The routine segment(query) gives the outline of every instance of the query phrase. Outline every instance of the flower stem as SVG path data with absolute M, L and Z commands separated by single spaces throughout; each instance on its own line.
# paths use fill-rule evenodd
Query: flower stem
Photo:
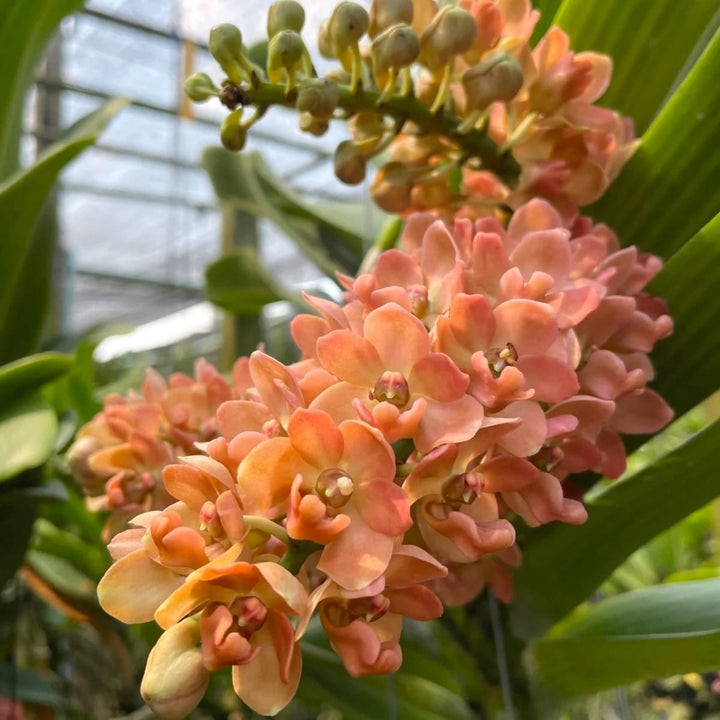
M 283 527 L 270 519 L 259 516 L 249 515 L 244 515 L 244 523 L 247 527 L 264 532 L 275 537 L 285 545 L 290 546 L 291 541 L 287 533 Z
M 484 130 L 473 129 L 465 133 L 459 131 L 463 120 L 447 112 L 433 114 L 427 104 L 411 95 L 395 94 L 385 100 L 381 98 L 382 92 L 361 87 L 354 93 L 349 86 L 338 85 L 340 93 L 338 108 L 345 111 L 346 115 L 353 115 L 360 112 L 381 113 L 398 121 L 411 121 L 422 135 L 444 135 L 460 148 L 465 156 L 479 160 L 482 169 L 493 172 L 505 183 L 514 185 L 519 175 L 519 167 L 509 151 L 502 151 Z M 238 104 L 249 105 L 294 107 L 296 98 L 295 90 L 286 95 L 284 84 L 260 82 L 255 86 L 243 85 L 236 88 Z

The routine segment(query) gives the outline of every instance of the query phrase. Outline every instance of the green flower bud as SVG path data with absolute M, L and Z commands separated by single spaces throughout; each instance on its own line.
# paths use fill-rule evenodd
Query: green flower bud
M 412 0 L 372 0 L 369 15 L 369 26 L 368 33 L 371 38 L 375 38 L 379 33 L 393 25 L 399 23 L 411 25 L 413 20 L 413 4 Z
M 305 20 L 305 12 L 303 6 L 294 0 L 279 0 L 271 5 L 268 11 L 267 24 L 267 30 L 268 38 L 271 38 L 279 32 L 283 30 L 291 30 L 298 33 L 302 30 Z
M 244 79 L 243 69 L 247 63 L 242 42 L 242 35 L 239 29 L 234 25 L 227 23 L 213 27 L 210 32 L 209 48 L 212 55 L 232 82 L 239 85 Z
M 216 87 L 207 73 L 194 73 L 187 78 L 184 83 L 184 91 L 187 96 L 195 102 L 204 102 L 211 98 L 219 95 L 220 89 Z
M 354 185 L 361 183 L 364 179 L 366 174 L 366 161 L 353 141 L 347 140 L 340 143 L 336 150 L 334 160 L 334 168 L 336 176 L 343 182 L 347 184 Z
M 453 7 L 444 9 L 438 13 L 424 31 L 421 37 L 421 62 L 431 70 L 436 70 L 444 66 L 455 56 L 466 53 L 473 45 L 477 35 L 477 25 L 472 15 L 462 8 Z
M 335 57 L 339 57 L 350 47 L 356 45 L 368 29 L 369 23 L 368 13 L 362 6 L 353 2 L 342 2 L 335 9 L 330 19 L 328 29 Z
M 379 85 L 384 85 L 383 80 L 379 76 L 385 75 L 390 68 L 397 69 L 411 65 L 418 57 L 420 50 L 420 40 L 410 25 L 398 23 L 388 28 L 375 38 L 372 44 L 372 54 L 374 71 Z
M 220 134 L 222 143 L 228 150 L 235 151 L 239 151 L 243 149 L 247 138 L 247 131 L 241 122 L 243 111 L 241 107 L 229 114 L 223 121 L 221 125 Z
M 332 115 L 338 104 L 340 96 L 340 91 L 336 84 L 326 79 L 309 79 L 304 81 L 299 88 L 296 106 L 301 113 L 308 113 L 318 119 L 329 119 Z
M 483 110 L 493 102 L 507 102 L 513 99 L 522 87 L 524 78 L 521 66 L 517 59 L 505 52 L 497 52 L 487 56 L 484 60 L 468 69 L 463 75 L 462 81 L 466 97 L 466 107 L 467 111 L 478 110 Z
M 290 30 L 283 30 L 273 36 L 268 45 L 268 56 L 267 69 L 268 77 L 271 82 L 276 83 L 282 78 L 282 70 L 284 69 L 289 77 L 293 76 L 301 64 L 305 48 L 302 39 L 297 32 Z
M 320 24 L 318 32 L 318 50 L 323 57 L 327 59 L 334 59 L 335 55 L 333 51 L 329 28 L 330 22 L 329 20 L 325 20 Z
M 310 113 L 305 113 L 301 113 L 299 117 L 299 128 L 303 131 L 319 137 L 325 134 L 330 126 L 327 118 L 323 118 L 317 117 Z

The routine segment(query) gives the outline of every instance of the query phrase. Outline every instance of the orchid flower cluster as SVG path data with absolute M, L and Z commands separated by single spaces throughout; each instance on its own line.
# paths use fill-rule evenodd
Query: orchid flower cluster
M 406 209 L 418 206 L 416 189 L 447 175 L 440 171 L 467 138 L 507 140 L 522 168 L 518 186 L 500 188 L 503 207 L 481 212 L 491 171 L 462 167 L 462 205 L 434 203 L 407 218 L 399 247 L 381 252 L 374 265 L 357 277 L 339 276 L 344 302 L 305 296 L 315 313 L 297 316 L 290 327 L 302 359 L 287 366 L 259 350 L 236 362 L 230 382 L 205 361 L 198 361 L 194 378 L 148 372 L 141 394 L 109 397 L 102 412 L 81 431 L 68 457 L 94 508 L 111 511 L 106 529 L 113 564 L 97 587 L 104 610 L 128 624 L 155 620 L 164 631 L 148 658 L 141 694 L 159 716 L 182 718 L 202 700 L 211 673 L 231 666 L 234 689 L 245 704 L 260 714 L 275 715 L 295 696 L 302 670 L 301 640 L 311 622 L 319 622 L 350 675 L 387 674 L 400 668 L 403 618 L 425 621 L 440 617 L 444 606 L 464 605 L 488 588 L 505 603 L 513 596 L 511 568 L 522 562 L 514 524 L 583 523 L 588 515 L 572 475 L 590 471 L 617 478 L 626 468 L 622 433 L 654 433 L 671 420 L 672 410 L 647 384 L 654 376 L 648 353 L 673 327 L 663 302 L 642 291 L 661 267 L 660 258 L 622 247 L 611 229 L 580 215 L 577 207 L 602 191 L 627 149 L 626 123 L 617 115 L 590 105 L 606 85 L 610 63 L 600 55 L 568 53 L 567 36 L 553 28 L 532 52 L 526 44 L 537 17 L 524 0 L 483 0 L 441 10 L 428 2 L 376 2 L 353 42 L 341 43 L 338 16 L 360 18 L 352 3 L 341 3 L 324 31 L 330 48 L 349 73 L 353 100 L 368 82 L 367 57 L 356 42 L 369 30 L 376 106 L 352 114 L 353 146 L 370 153 L 369 125 L 381 124 L 398 91 L 417 108 L 409 62 L 381 61 L 388 37 L 411 37 L 412 10 L 425 9 L 427 26 L 416 39 L 430 79 L 417 78 L 417 96 L 434 97 L 425 121 L 448 123 L 448 107 L 461 114 L 451 133 L 426 132 L 422 127 L 374 139 L 391 150 L 390 166 L 430 170 L 433 180 L 415 173 Z M 288 100 L 313 72 L 303 44 L 293 62 L 272 45 L 278 35 L 298 36 L 303 21 L 297 3 L 282 1 L 270 10 L 269 80 L 286 79 L 281 98 Z M 211 45 L 229 76 L 219 93 L 242 104 L 256 93 L 271 92 L 247 58 L 235 32 L 224 27 Z M 495 77 L 496 70 L 515 90 L 479 103 L 468 77 Z M 459 50 L 443 52 L 442 38 L 463 36 L 452 22 L 473 30 Z
M 325 134 L 332 118 L 346 119 L 353 138 L 339 143 L 335 155 L 335 173 L 341 181 L 354 185 L 365 180 L 369 161 L 388 151 L 371 185 L 370 194 L 382 209 L 403 216 L 415 211 L 430 211 L 450 221 L 456 214 L 472 218 L 495 214 L 499 208 L 515 209 L 534 196 L 549 199 L 568 222 L 576 219 L 578 208 L 597 200 L 636 148 L 631 120 L 594 104 L 610 84 L 611 58 L 594 52 L 571 53 L 568 35 L 555 26 L 532 49 L 529 40 L 539 16 L 527 0 L 460 0 L 456 6 L 440 6 L 433 0 L 372 0 L 369 12 L 355 2 L 341 2 L 321 27 L 318 42 L 321 55 L 340 62 L 340 67 L 319 79 L 300 33 L 304 24 L 304 9 L 294 0 L 280 0 L 271 6 L 267 26 L 269 43 L 265 70 L 249 60 L 238 28 L 230 24 L 218 25 L 210 34 L 210 51 L 227 76 L 218 88 L 206 73 L 195 73 L 186 82 L 186 93 L 198 103 L 216 97 L 231 110 L 220 129 L 223 142 L 231 150 L 241 150 L 248 132 L 273 104 L 298 109 L 301 130 L 317 135 Z M 250 119 L 244 114 L 248 105 L 255 108 Z

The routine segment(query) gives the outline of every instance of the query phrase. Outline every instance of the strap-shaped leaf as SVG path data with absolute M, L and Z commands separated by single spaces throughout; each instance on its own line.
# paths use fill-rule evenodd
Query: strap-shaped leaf
M 0 215 L 3 219 L 3 241 L 0 245 L 0 362 L 10 361 L 17 357 L 15 350 L 18 335 L 30 329 L 21 325 L 27 320 L 23 316 L 24 303 L 17 300 L 23 298 L 22 279 L 28 257 L 28 251 L 41 209 L 60 171 L 85 148 L 94 143 L 101 131 L 120 109 L 128 103 L 126 99 L 114 99 L 73 126 L 65 138 L 51 147 L 35 165 L 15 175 L 0 187 Z
M 675 323 L 673 335 L 658 345 L 653 355 L 657 378 L 654 385 L 679 415 L 692 408 L 720 386 L 720 334 L 717 329 L 720 316 L 720 295 L 718 291 L 718 269 L 720 265 L 720 213 L 679 251 L 674 255 L 649 286 L 649 292 L 665 299 Z
M 702 581 L 670 584 L 630 592 L 581 609 L 532 646 L 529 653 L 531 662 L 544 686 L 557 696 L 586 694 L 640 680 L 695 671 L 699 672 L 716 670 L 720 665 L 720 578 Z
M 72 357 L 54 352 L 47 352 L 23 358 L 14 362 L 0 366 L 0 403 L 4 404 L 29 391 L 37 389 L 44 384 L 62 376 L 69 372 L 73 364 Z
M 588 210 L 590 214 L 607 223 L 620 233 L 623 244 L 634 244 L 668 258 L 714 217 L 720 207 L 720 186 L 717 162 L 711 162 L 717 151 L 717 139 L 720 135 L 720 84 L 717 77 L 720 64 L 720 30 L 718 30 L 693 68 L 650 127 L 636 153 L 603 198 Z
M 23 101 L 44 48 L 51 34 L 64 16 L 81 8 L 84 0 L 3 0 L 0 18 L 0 94 L 0 182 L 19 167 L 19 152 L 22 123 Z
M 654 0 L 650 2 L 629 2 L 625 0 L 605 0 L 601 2 L 589 2 L 585 0 L 564 0 L 553 22 L 569 33 L 573 50 L 592 50 L 610 55 L 613 61 L 613 73 L 611 85 L 601 100 L 602 104 L 620 111 L 634 120 L 638 136 L 645 131 L 666 97 L 676 78 L 706 27 L 713 19 L 718 9 L 717 0 L 697 0 L 679 3 L 674 0 Z M 629 31 L 632 35 L 632 41 L 627 40 Z
M 299 299 L 291 295 L 267 273 L 260 262 L 254 248 L 239 248 L 215 261 L 206 268 L 207 297 L 214 304 L 237 315 L 248 316 L 257 315 L 265 304 L 281 300 L 291 300 L 305 307 Z
M 42 465 L 49 457 L 53 450 L 57 431 L 57 419 L 54 411 L 49 404 L 37 396 L 29 396 L 14 404 L 0 409 L 0 481 L 12 478 L 24 471 Z
M 537 637 L 589 596 L 614 569 L 633 552 L 661 532 L 720 495 L 720 486 L 717 480 L 717 449 L 720 444 L 720 420 L 638 473 L 615 483 L 587 503 L 589 518 L 583 526 L 551 525 L 533 531 L 532 542 L 527 544 L 523 564 L 516 574 L 516 589 L 512 613 L 513 624 L 517 633 L 526 638 Z

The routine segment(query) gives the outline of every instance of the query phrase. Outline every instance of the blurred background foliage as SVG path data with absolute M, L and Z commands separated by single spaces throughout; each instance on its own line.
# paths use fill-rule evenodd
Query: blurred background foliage
M 634 452 L 626 476 L 612 484 L 592 477 L 588 503 L 591 519 L 585 527 L 547 527 L 525 534 L 525 557 L 511 608 L 500 608 L 487 596 L 430 624 L 409 623 L 403 638 L 404 665 L 394 677 L 352 681 L 313 627 L 304 641 L 305 670 L 298 698 L 281 718 L 527 718 L 720 718 L 716 670 L 720 669 L 720 504 L 720 475 L 717 468 L 720 356 L 718 265 L 720 258 L 720 199 L 716 141 L 720 133 L 720 11 L 716 1 L 566 0 L 540 0 L 543 30 L 553 19 L 572 35 L 574 49 L 609 52 L 615 64 L 614 80 L 604 102 L 634 116 L 644 141 L 616 183 L 591 212 L 616 230 L 624 243 L 661 254 L 668 262 L 650 289 L 667 300 L 677 328 L 653 357 L 659 374 L 655 386 L 670 402 L 680 419 Z M 93 112 L 69 125 L 52 143 L 38 131 L 36 162 L 22 164 L 23 110 L 45 49 L 61 20 L 82 8 L 82 0 L 5 0 L 0 25 L 0 214 L 4 224 L 0 255 L 0 538 L 0 716 L 10 718 L 150 718 L 137 692 L 145 658 L 158 633 L 152 625 L 130 628 L 105 615 L 96 601 L 95 586 L 110 562 L 100 535 L 103 519 L 87 510 L 63 455 L 76 429 L 99 411 L 104 394 L 137 385 L 148 360 L 166 371 L 188 369 L 195 355 L 207 354 L 227 369 L 232 359 L 264 342 L 269 352 L 286 361 L 293 359 L 286 323 L 302 305 L 299 282 L 269 263 L 258 235 L 269 224 L 291 241 L 295 257 L 309 260 L 312 291 L 338 298 L 334 272 L 355 273 L 367 252 L 393 245 L 400 225 L 368 207 L 366 200 L 318 197 L 325 182 L 322 172 L 299 193 L 280 178 L 258 152 L 236 155 L 212 146 L 201 157 L 219 209 L 205 269 L 206 298 L 224 311 L 219 343 L 213 344 L 192 333 L 171 343 L 165 355 L 119 349 L 98 354 L 96 349 L 107 328 L 80 336 L 59 321 L 57 269 L 64 259 L 55 183 L 64 166 L 92 146 L 113 117 L 151 103 L 96 97 Z M 218 674 L 194 718 L 249 718 L 238 705 L 227 675 Z M 183 73 L 203 43 L 185 40 Z M 115 2 L 115 9 L 131 23 L 134 3 Z M 502 695 L 512 689 L 513 708 Z

